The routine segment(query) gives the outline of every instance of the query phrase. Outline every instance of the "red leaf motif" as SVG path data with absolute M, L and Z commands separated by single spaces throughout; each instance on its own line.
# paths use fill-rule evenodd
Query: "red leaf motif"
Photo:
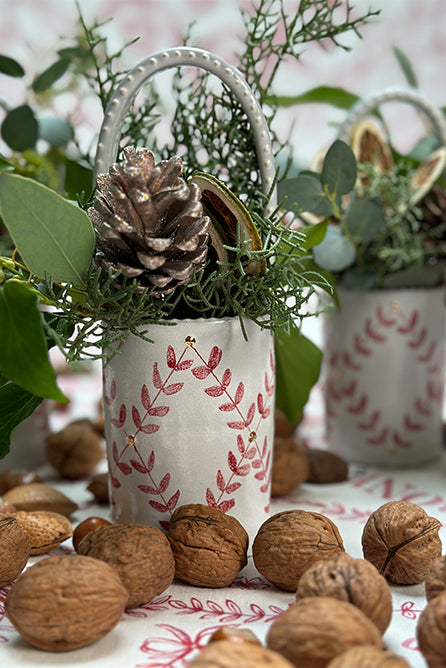
M 260 459 L 258 459 L 252 462 L 252 466 L 255 470 L 256 469 L 260 468 L 262 463 Z
M 270 406 L 263 411 L 262 416 L 263 419 L 267 419 L 269 416 L 271 411 Z
M 174 369 L 176 364 L 176 358 L 175 353 L 173 348 L 170 344 L 167 349 L 166 358 L 167 365 L 170 369 Z
M 251 447 L 246 453 L 246 458 L 250 460 L 253 459 L 256 453 L 256 447 Z
M 245 423 L 242 421 L 236 421 L 234 422 L 228 422 L 227 425 L 229 428 L 239 430 L 243 430 L 245 427 Z
M 143 493 L 152 494 L 157 494 L 159 493 L 157 489 L 151 486 L 145 485 L 138 485 L 138 489 L 142 491 Z
M 176 369 L 182 371 L 180 370 L 185 370 L 189 369 L 192 365 L 193 364 L 193 360 L 181 360 L 177 365 Z
M 150 408 L 147 412 L 149 416 L 162 417 L 164 417 L 169 411 L 169 407 L 167 406 L 157 406 L 159 407 L 154 407 Z
M 234 401 L 237 406 L 241 401 L 244 395 L 244 386 L 243 382 L 240 382 L 237 388 L 235 395 Z
M 211 371 L 207 366 L 198 366 L 192 369 L 192 373 L 197 379 L 201 380 L 207 378 Z
M 111 405 L 116 396 L 116 383 L 114 379 L 113 379 L 110 386 L 110 394 L 109 396 L 105 396 L 105 400 L 107 404 L 107 405 Z
M 163 387 L 162 392 L 167 395 L 172 395 L 180 391 L 185 383 L 175 383 L 170 385 Z
M 225 488 L 225 483 L 223 475 L 221 471 L 222 470 L 218 470 L 216 478 L 217 486 L 220 491 L 223 492 Z
M 237 436 L 237 446 L 240 453 L 243 454 L 245 453 L 245 445 L 243 439 L 243 438 L 239 433 Z
M 114 476 L 110 476 L 111 480 L 111 483 L 114 488 L 118 488 L 120 487 L 120 483 Z
M 166 491 L 170 481 L 170 473 L 166 473 L 159 484 L 159 487 L 160 493 L 164 493 Z
M 156 389 L 161 389 L 162 384 L 162 380 L 160 374 L 159 375 L 158 365 L 156 361 L 153 366 L 153 372 L 152 376 L 153 384 Z
M 130 462 L 134 469 L 141 473 L 145 474 L 146 473 L 146 469 L 144 465 L 140 462 L 136 460 L 131 459 Z
M 237 471 L 237 462 L 236 458 L 233 453 L 229 451 L 227 459 L 229 468 L 234 473 L 238 472 Z
M 128 475 L 132 473 L 132 469 L 127 463 L 123 462 L 117 462 L 117 465 L 120 470 L 124 475 Z
M 248 464 L 243 464 L 245 465 L 238 466 L 235 472 L 238 475 L 244 477 L 248 475 L 250 470 L 250 465 Z
M 226 513 L 235 505 L 235 501 L 234 499 L 230 499 L 222 502 L 216 506 L 222 513 Z
M 141 402 L 143 406 L 146 411 L 149 410 L 150 406 L 150 399 L 149 392 L 147 387 L 144 383 L 141 389 Z
M 157 502 L 153 500 L 150 500 L 149 503 L 150 506 L 155 510 L 159 512 L 166 512 L 167 510 L 167 506 L 164 504 Z
M 113 458 L 115 463 L 118 463 L 119 457 L 116 443 L 114 440 L 112 444 L 112 448 Z
M 222 351 L 216 346 L 214 346 L 211 351 L 209 356 L 208 365 L 209 369 L 213 370 L 217 367 L 221 360 L 222 356 Z
M 154 465 L 155 459 L 155 455 L 153 450 L 150 454 L 147 464 L 147 472 L 150 473 L 151 473 L 152 470 Z
M 232 378 L 232 374 L 230 370 L 231 369 L 226 369 L 223 374 L 222 381 L 222 385 L 225 385 L 223 386 L 228 387 L 230 383 Z
M 153 424 L 148 424 L 140 427 L 140 431 L 146 434 L 150 434 L 155 433 L 159 430 L 159 425 Z
M 255 403 L 253 402 L 250 406 L 248 410 L 245 422 L 246 426 L 249 426 L 251 423 L 255 415 Z
M 261 455 L 263 459 L 265 456 L 267 449 L 267 439 L 265 435 L 264 442 Z
M 262 470 L 257 472 L 254 477 L 258 480 L 263 480 L 265 476 L 265 471 Z
M 212 492 L 209 488 L 207 488 L 206 493 L 206 504 L 212 507 L 216 507 L 216 501 L 214 496 Z
M 167 501 L 168 510 L 173 511 L 175 508 L 178 502 L 180 495 L 180 490 L 177 490 L 173 496 Z
M 227 486 L 226 491 L 227 493 L 231 494 L 241 487 L 241 483 L 239 482 L 235 482 Z
M 214 397 L 218 397 L 222 395 L 226 389 L 222 386 L 212 386 L 210 387 L 205 389 L 205 393 L 209 396 Z
M 114 418 L 111 418 L 111 422 L 113 426 L 117 428 L 121 428 L 125 422 L 126 418 L 126 409 L 125 404 L 122 404 L 120 408 L 119 414 L 119 418 L 118 419 Z
M 261 494 L 262 493 L 264 493 L 269 492 L 270 486 L 268 481 L 267 483 L 266 483 L 260 487 Z
M 232 402 L 227 402 L 229 403 L 225 403 L 219 406 L 219 409 L 220 411 L 229 412 L 235 409 L 236 407 L 234 403 Z
M 264 409 L 264 403 L 263 396 L 260 392 L 257 397 L 257 404 L 258 410 L 261 415 L 263 415 Z
M 136 427 L 136 428 L 140 429 L 141 427 L 141 418 L 140 414 L 138 410 L 135 406 L 132 406 L 132 415 L 133 421 Z

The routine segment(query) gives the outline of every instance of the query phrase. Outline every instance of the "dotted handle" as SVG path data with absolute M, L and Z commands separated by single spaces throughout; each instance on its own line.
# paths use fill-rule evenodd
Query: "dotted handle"
M 98 140 L 94 174 L 94 183 L 99 174 L 106 172 L 117 156 L 122 124 L 134 98 L 142 86 L 154 75 L 164 70 L 181 66 L 192 66 L 203 69 L 215 75 L 229 87 L 245 112 L 253 131 L 263 193 L 270 196 L 268 210 L 272 210 L 276 206 L 277 200 L 276 187 L 273 188 L 275 176 L 275 167 L 269 131 L 262 111 L 250 88 L 238 70 L 213 54 L 198 48 L 179 47 L 154 54 L 144 59 L 123 78 L 111 98 L 106 109 Z
M 367 99 L 358 101 L 351 109 L 347 118 L 341 126 L 338 132 L 338 138 L 349 143 L 352 130 L 357 123 L 376 109 L 382 104 L 388 102 L 400 102 L 410 104 L 418 109 L 423 115 L 427 119 L 439 141 L 441 146 L 446 146 L 446 122 L 441 110 L 436 107 L 428 100 L 416 91 L 406 90 L 390 89 Z

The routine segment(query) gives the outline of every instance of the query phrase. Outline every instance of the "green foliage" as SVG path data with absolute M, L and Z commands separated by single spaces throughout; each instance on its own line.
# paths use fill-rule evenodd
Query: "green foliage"
M 16 427 L 27 418 L 31 416 L 35 409 L 39 406 L 43 399 L 27 391 L 11 382 L 0 387 L 0 459 L 8 454 L 10 447 L 10 440 Z
M 9 76 L 18 78 L 23 77 L 25 73 L 23 67 L 16 60 L 4 55 L 0 55 L 0 73 Z

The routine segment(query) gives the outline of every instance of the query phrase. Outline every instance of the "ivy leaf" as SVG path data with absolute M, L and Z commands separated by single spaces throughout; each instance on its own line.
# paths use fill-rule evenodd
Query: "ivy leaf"
M 30 179 L 7 173 L 0 173 L 0 213 L 21 256 L 31 272 L 42 278 L 49 275 L 56 281 L 72 283 L 79 286 L 84 285 L 93 254 L 95 237 L 91 221 L 85 212 L 45 186 Z
M 0 55 L 0 73 L 13 77 L 22 77 L 25 73 L 22 67 L 16 60 L 4 55 Z
M 6 456 L 9 451 L 11 438 L 16 427 L 27 418 L 30 417 L 35 410 L 44 399 L 35 395 L 27 391 L 13 383 L 8 383 L 0 387 L 0 459 Z
M 300 419 L 311 390 L 319 377 L 322 359 L 322 353 L 319 348 L 295 327 L 288 333 L 282 330 L 276 332 L 275 344 L 276 364 L 276 408 L 284 412 L 289 422 L 295 425 Z
M 2 137 L 6 144 L 12 149 L 20 152 L 34 147 L 38 137 L 38 123 L 32 110 L 28 105 L 23 105 L 10 110 L 2 122 L 1 129 Z
M 348 207 L 345 218 L 345 223 L 348 230 L 351 235 L 363 244 L 368 243 L 377 237 L 386 228 L 386 223 L 381 203 L 377 200 L 373 200 L 365 198 L 355 198 Z
M 39 93 L 43 92 L 52 86 L 67 70 L 70 64 L 70 60 L 63 58 L 57 61 L 50 66 L 35 79 L 32 85 L 32 88 L 35 93 Z
M 357 176 L 357 166 L 355 157 L 350 147 L 344 142 L 340 140 L 336 140 L 329 148 L 325 157 L 321 175 L 321 185 L 327 187 L 329 192 L 336 196 L 340 196 L 350 192 L 354 187 Z
M 316 174 L 305 172 L 292 179 L 285 179 L 279 183 L 278 191 L 280 199 L 287 198 L 286 202 L 286 206 L 289 210 L 293 207 L 300 211 L 310 211 L 318 215 L 327 216 L 332 213 L 332 208 L 330 203 L 327 199 L 319 178 Z
M 0 372 L 10 380 L 24 389 L 40 397 L 44 397 L 66 402 L 67 400 L 57 385 L 55 373 L 48 358 L 48 353 L 43 325 L 42 316 L 38 308 L 38 297 L 31 288 L 16 280 L 8 280 L 0 290 Z

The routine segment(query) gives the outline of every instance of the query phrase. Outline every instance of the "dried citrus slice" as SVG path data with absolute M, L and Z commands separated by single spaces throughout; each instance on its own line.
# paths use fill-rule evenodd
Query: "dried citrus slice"
M 446 165 L 446 147 L 441 147 L 432 153 L 427 160 L 418 167 L 412 176 L 411 182 L 412 188 L 414 192 L 411 198 L 411 204 L 416 204 L 430 191 L 445 169 Z
M 220 181 L 211 175 L 199 172 L 191 178 L 191 183 L 195 183 L 201 189 L 201 199 L 205 213 L 211 218 L 211 227 L 210 231 L 211 243 L 219 259 L 225 263 L 228 259 L 228 253 L 224 246 L 240 247 L 244 241 L 248 241 L 246 245 L 248 252 L 262 250 L 262 242 L 251 216 L 241 201 Z M 263 258 L 250 261 L 244 268 L 247 274 L 264 274 L 266 270 L 266 260 Z
M 379 126 L 369 120 L 365 120 L 358 123 L 352 130 L 350 143 L 354 154 L 358 163 L 369 163 L 373 164 L 376 171 L 383 173 L 390 172 L 393 167 L 393 160 L 391 150 L 389 144 Z

